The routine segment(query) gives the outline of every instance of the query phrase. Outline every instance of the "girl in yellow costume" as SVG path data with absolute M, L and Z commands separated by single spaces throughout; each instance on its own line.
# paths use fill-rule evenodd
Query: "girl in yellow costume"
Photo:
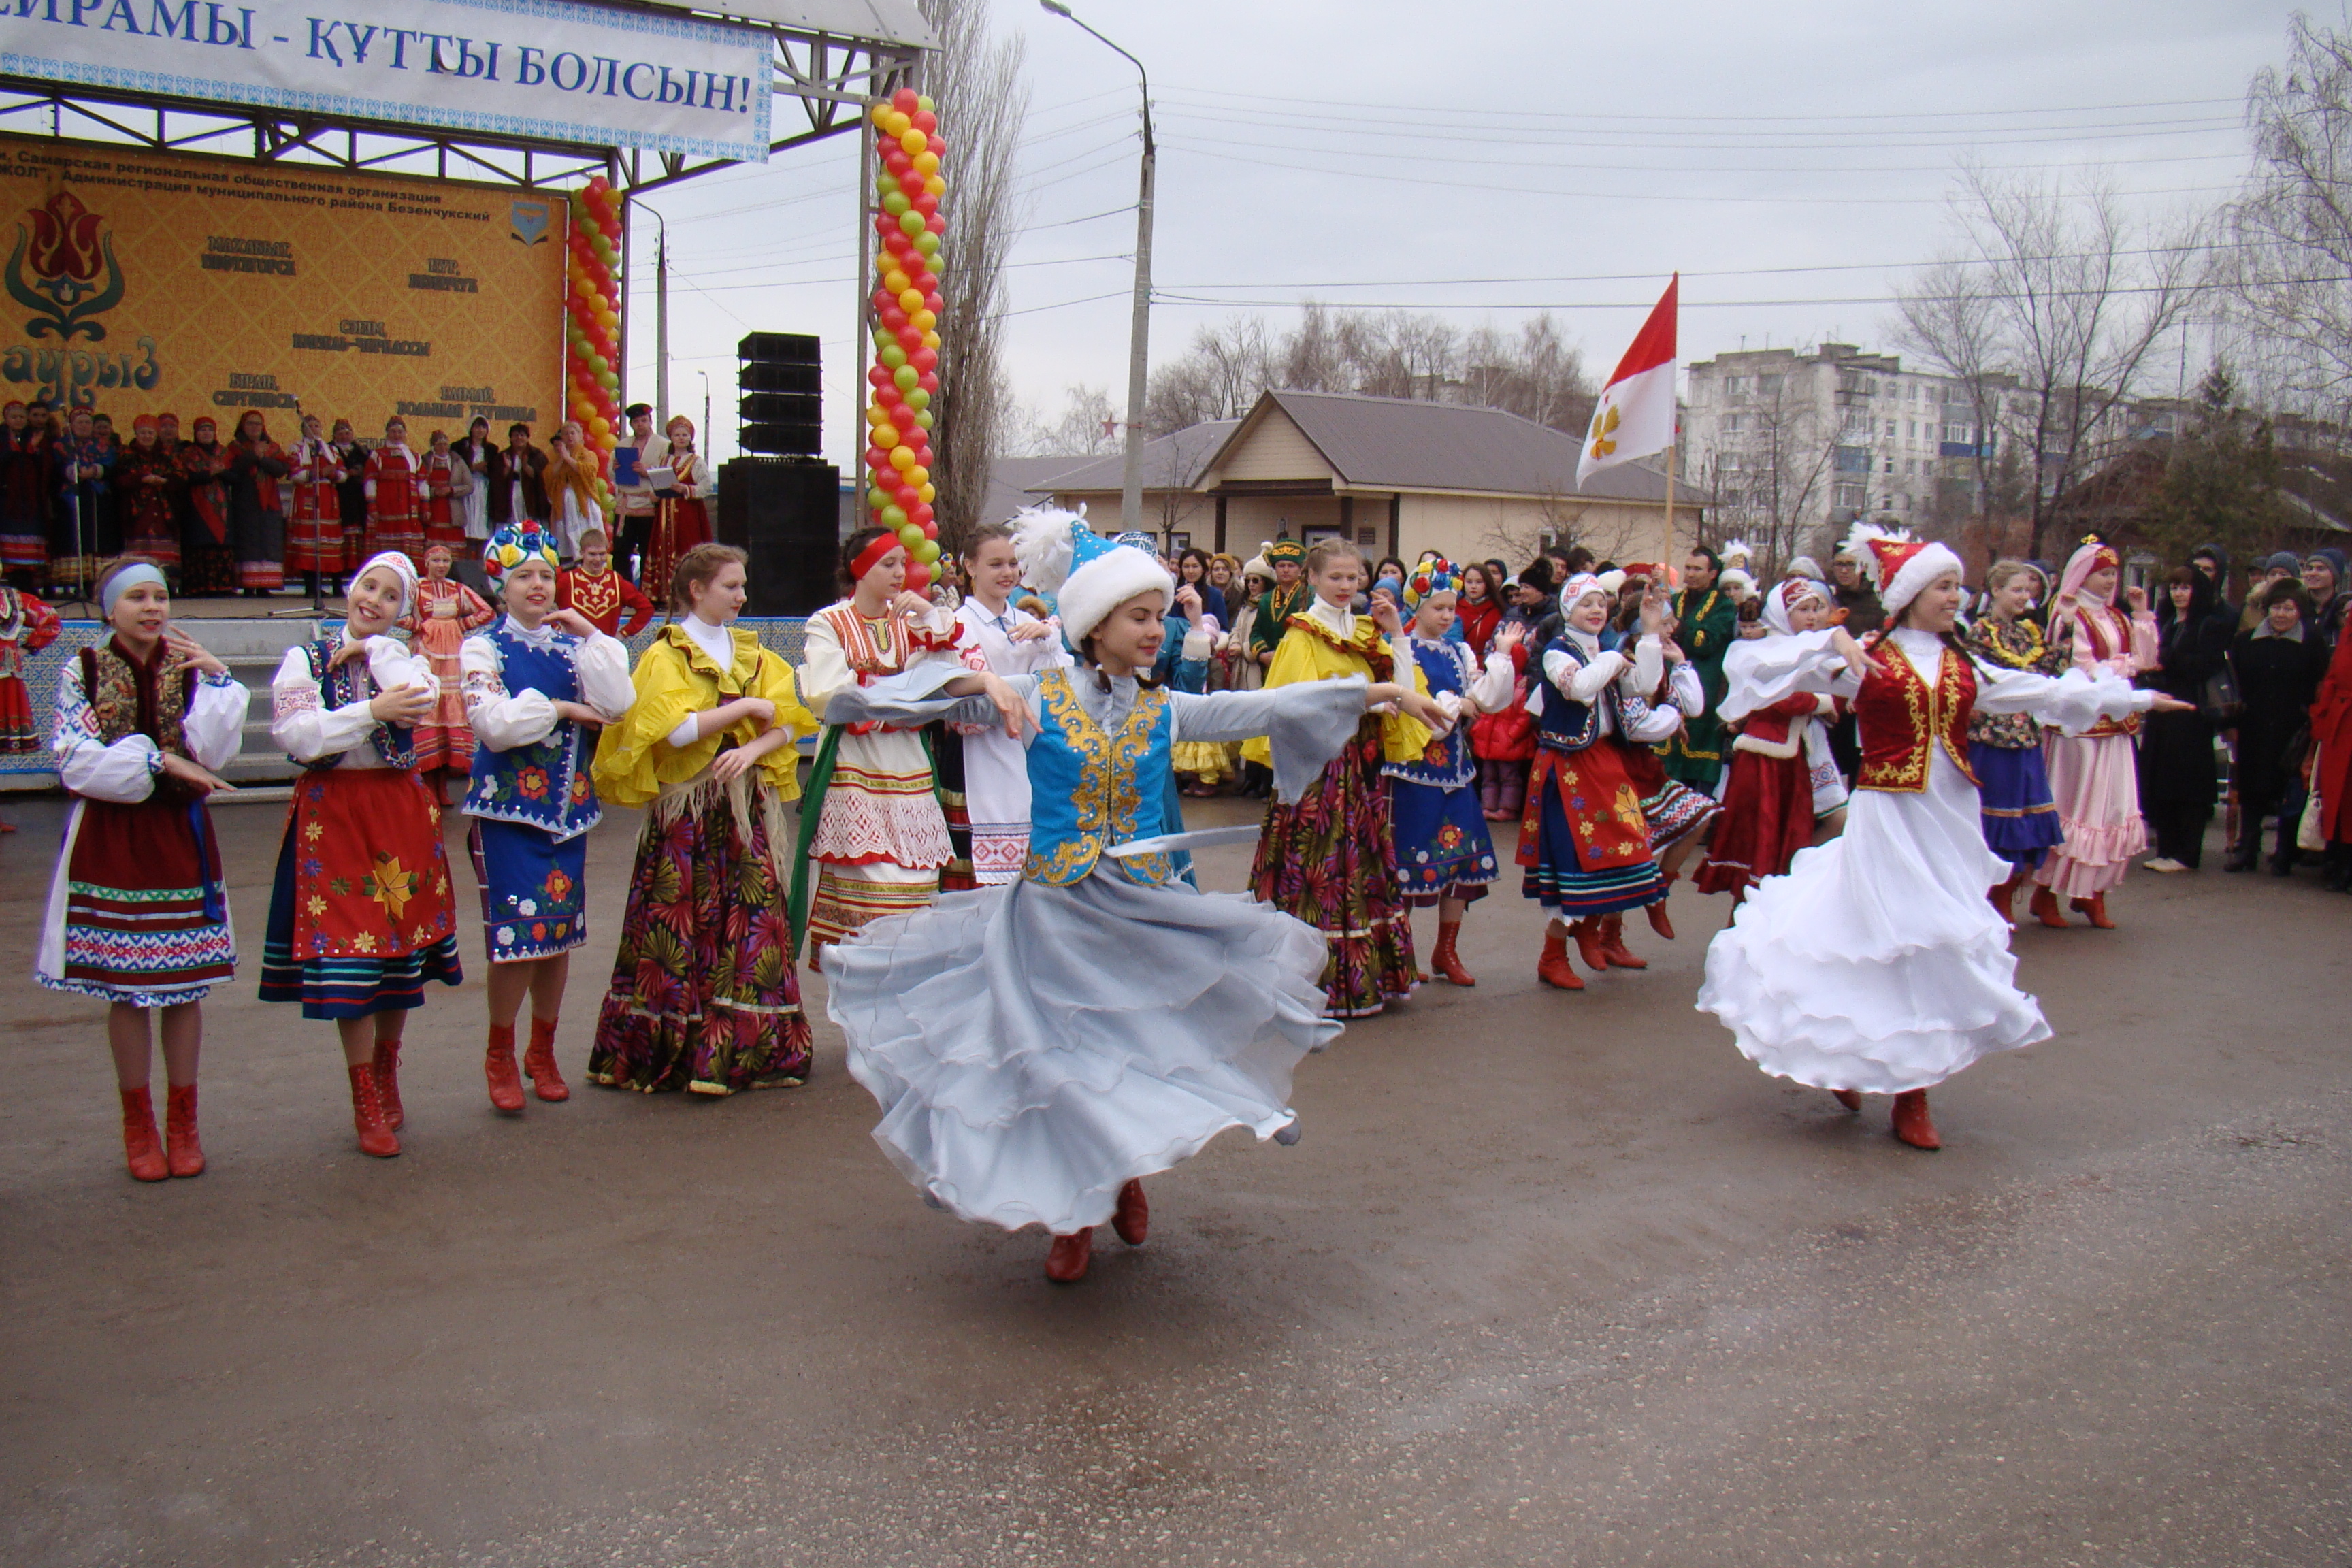
M 650 805 L 640 834 L 615 963 L 588 1066 L 589 1080 L 609 1087 L 725 1095 L 747 1089 L 796 1086 L 809 1074 L 811 1035 L 799 995 L 786 920 L 786 877 L 778 859 L 792 845 L 782 808 L 799 795 L 795 735 L 816 731 L 817 720 L 800 701 L 790 666 L 732 625 L 745 599 L 745 554 L 730 546 L 702 544 L 679 559 L 671 588 L 672 609 L 685 616 L 665 627 L 635 665 L 634 706 L 602 736 L 593 777 L 601 798 L 621 805 Z
M 1417 983 L 1409 908 L 1397 882 L 1388 792 L 1381 771 L 1384 763 L 1419 761 L 1433 739 L 1429 729 L 1410 714 L 1367 712 L 1353 737 L 1296 805 L 1270 800 L 1250 877 L 1255 897 L 1324 931 L 1329 953 L 1323 978 L 1328 1017 L 1366 1017 L 1411 994 Z M 1393 603 L 1376 598 L 1372 616 L 1355 616 L 1349 608 L 1364 578 L 1364 560 L 1350 544 L 1326 540 L 1307 551 L 1307 574 L 1316 597 L 1281 634 L 1265 680 L 1266 688 L 1346 676 L 1411 684 L 1424 698 L 1428 690 Z M 1244 742 L 1244 760 L 1270 766 L 1270 743 L 1263 737 Z

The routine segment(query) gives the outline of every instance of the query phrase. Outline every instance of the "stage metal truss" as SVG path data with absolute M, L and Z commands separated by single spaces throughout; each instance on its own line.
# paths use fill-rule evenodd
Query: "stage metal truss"
M 600 173 L 634 198 L 736 164 L 739 160 L 693 160 L 680 154 L 578 142 L 492 136 L 333 115 L 290 114 L 204 100 L 60 84 L 0 74 L 0 131 L 163 152 L 206 153 L 267 163 L 396 174 L 530 188 L 569 188 Z M 805 124 L 769 144 L 772 155 L 862 128 L 864 108 L 913 79 L 920 52 L 918 47 L 775 26 L 772 91 L 797 103 Z

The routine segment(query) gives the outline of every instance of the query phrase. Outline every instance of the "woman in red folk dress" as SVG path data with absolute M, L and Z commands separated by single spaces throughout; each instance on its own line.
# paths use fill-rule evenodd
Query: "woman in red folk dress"
M 397 624 L 411 636 L 412 650 L 429 663 L 440 683 L 436 710 L 414 731 L 415 767 L 443 805 L 447 804 L 443 773 L 457 777 L 461 792 L 473 763 L 474 739 L 463 696 L 461 654 L 467 635 L 497 619 L 497 612 L 473 590 L 449 577 L 454 557 L 449 547 L 435 543 L 425 551 L 425 576 L 418 583 L 414 609 Z
M 228 461 L 226 481 L 230 546 L 236 559 L 239 590 L 247 597 L 264 597 L 282 587 L 286 533 L 279 482 L 291 471 L 287 454 L 268 434 L 263 414 L 250 409 L 239 417 L 236 437 L 226 449 Z
M 191 426 L 192 438 L 178 448 L 179 462 L 190 510 L 184 520 L 182 559 L 182 591 L 188 596 L 216 596 L 235 593 L 239 586 L 236 556 L 230 542 L 226 475 L 229 453 L 218 443 L 216 421 L 200 416 Z
M 177 461 L 160 444 L 160 424 L 152 416 L 142 415 L 133 421 L 133 439 L 118 461 L 115 474 L 125 555 L 148 559 L 168 573 L 179 568 L 181 558 L 180 530 L 173 505 L 173 489 L 180 476 Z
M 425 543 L 424 502 L 425 485 L 420 457 L 407 445 L 405 422 L 396 417 L 386 422 L 384 441 L 367 456 L 364 469 L 367 501 L 367 551 L 373 554 L 396 550 L 408 556 L 414 567 L 421 572 Z
M 58 635 L 62 625 L 55 611 L 37 596 L 0 584 L 0 756 L 19 756 L 39 751 L 42 739 L 35 725 L 23 671 L 26 657 L 48 646 Z M 14 832 L 13 826 L 0 825 L 0 832 Z
M 1831 609 L 1827 586 L 1803 578 L 1790 578 L 1767 594 L 1761 616 L 1770 636 L 1734 642 L 1724 661 L 1727 689 L 1718 712 L 1727 730 L 1736 728 L 1720 820 L 1694 885 L 1706 893 L 1729 891 L 1738 904 L 1758 881 L 1785 873 L 1797 852 L 1811 846 L 1819 830 L 1835 830 L 1843 808 L 1842 786 L 1826 802 L 1817 795 L 1813 752 L 1826 747 L 1822 727 L 1839 716 L 1839 699 L 1805 690 L 1766 701 L 1748 671 L 1779 637 L 1801 636 L 1818 628 Z
M 396 1073 L 407 1012 L 423 1005 L 426 983 L 462 984 L 450 877 L 437 806 L 414 770 L 411 727 L 432 717 L 439 687 L 431 668 L 388 634 L 411 606 L 418 581 L 405 553 L 394 550 L 368 560 L 350 585 L 348 619 L 341 631 L 289 650 L 274 679 L 272 740 L 306 771 L 296 784 L 272 895 L 260 984 L 263 1002 L 300 1003 L 304 1018 L 334 1022 L 346 1062 L 360 1150 L 373 1157 L 396 1157 L 404 1121 Z
M 321 578 L 340 579 L 346 567 L 339 487 L 347 478 L 338 449 L 326 439 L 321 420 L 313 414 L 302 418 L 300 438 L 289 454 L 290 470 L 288 485 L 291 497 L 285 565 L 289 572 L 301 573 L 307 591 L 317 592 L 322 587 Z
M 712 485 L 709 463 L 694 450 L 695 426 L 689 419 L 680 415 L 670 421 L 667 432 L 669 444 L 668 465 L 676 480 L 672 489 L 656 491 L 656 511 L 649 558 L 642 574 L 646 583 L 667 582 L 674 572 L 676 563 L 690 549 L 713 538 L 706 500 Z

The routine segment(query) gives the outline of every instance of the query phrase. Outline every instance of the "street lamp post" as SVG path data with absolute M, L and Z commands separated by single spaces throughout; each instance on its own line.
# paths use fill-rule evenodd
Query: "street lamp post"
M 1140 168 L 1129 372 L 1121 498 L 1121 527 L 1139 529 L 1142 521 L 1143 414 L 1147 394 L 1151 255 L 1156 153 L 1147 70 L 1138 58 L 1075 16 L 1067 5 L 1056 0 L 1039 0 L 1044 10 L 1069 21 L 1134 65 L 1141 80 L 1143 146 Z

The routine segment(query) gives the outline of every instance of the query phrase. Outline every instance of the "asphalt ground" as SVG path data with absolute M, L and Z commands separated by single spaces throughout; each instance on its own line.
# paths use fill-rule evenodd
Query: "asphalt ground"
M 141 1186 L 124 1175 L 99 1006 L 36 988 L 29 965 L 63 803 L 0 807 L 23 831 L 0 842 L 0 996 L 12 1020 L 0 1116 L 0 1559 L 11 1563 L 958 1564 L 2342 1564 L 2352 1561 L 2347 1405 L 2352 1080 L 2345 984 L 2352 902 L 2304 878 L 2134 875 L 2111 902 L 2120 931 L 2021 931 L 2017 947 L 2057 1038 L 1979 1065 L 1933 1096 L 1945 1150 L 1924 1155 L 1891 1140 L 1883 1099 L 1860 1116 L 1757 1072 L 1690 999 L 1726 901 L 1677 894 L 1678 942 L 1631 930 L 1651 967 L 1565 995 L 1534 984 L 1539 921 L 1511 882 L 1472 911 L 1463 949 L 1477 987 L 1434 985 L 1300 1067 L 1298 1147 L 1227 1140 L 1151 1185 L 1153 1235 L 1137 1250 L 1103 1233 L 1083 1285 L 1045 1281 L 1042 1237 L 977 1230 L 923 1205 L 868 1141 L 876 1108 L 847 1075 L 814 978 L 818 1075 L 806 1088 L 713 1101 L 577 1086 L 617 923 L 635 824 L 617 812 L 591 844 L 592 939 L 577 961 L 560 1047 L 575 1097 L 502 1120 L 482 1092 L 480 978 L 435 995 L 409 1029 L 402 1158 L 360 1157 L 331 1030 L 254 1000 L 255 969 L 283 805 L 219 807 L 247 965 L 207 1007 L 204 1178 Z M 1239 887 L 1246 847 L 1204 856 L 1205 885 Z M 1248 820 L 1245 802 L 1196 807 L 1194 825 Z

